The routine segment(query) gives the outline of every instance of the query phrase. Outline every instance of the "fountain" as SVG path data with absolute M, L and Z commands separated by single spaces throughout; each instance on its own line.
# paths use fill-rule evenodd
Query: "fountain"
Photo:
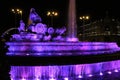
M 75 6 L 76 8 L 75 4 L 75 0 L 71 0 L 69 1 L 69 5 L 68 18 L 68 33 L 67 37 L 68 37 L 67 41 L 78 41 L 77 35 L 77 31 L 76 18 L 76 10 Z
M 20 59 L 19 61 L 23 58 L 22 62 L 27 59 L 29 59 L 30 60 L 27 60 L 28 62 L 31 61 L 30 59 L 36 58 L 37 58 L 38 62 L 41 62 L 36 66 L 30 66 L 32 65 L 27 66 L 21 65 L 23 66 L 11 65 L 10 75 L 11 73 L 11 80 L 77 80 L 82 78 L 89 77 L 87 78 L 94 76 L 95 74 L 98 75 L 102 76 L 105 73 L 111 74 L 112 72 L 110 71 L 113 71 L 118 72 L 120 67 L 118 64 L 120 63 L 120 61 L 119 60 L 106 62 L 102 62 L 90 64 L 91 63 L 83 64 L 78 64 L 80 63 L 74 64 L 70 64 L 58 65 L 60 61 L 62 63 L 72 61 L 71 59 L 79 58 L 76 60 L 82 60 L 80 56 L 87 56 L 92 55 L 111 54 L 117 54 L 120 50 L 120 49 L 116 43 L 114 42 L 79 42 L 76 36 L 76 32 L 77 28 L 75 14 L 75 0 L 70 0 L 69 10 L 68 31 L 67 37 L 63 36 L 66 30 L 65 26 L 60 29 L 55 29 L 52 27 L 47 27 L 46 24 L 43 24 L 39 15 L 33 13 L 34 17 L 31 18 L 31 22 L 33 22 L 28 25 L 28 29 L 24 30 L 25 25 L 22 22 L 19 28 L 19 34 L 13 34 L 9 42 L 6 42 L 6 44 L 10 46 L 9 49 L 9 51 L 5 54 L 8 56 L 13 58 L 15 56 L 14 60 L 18 61 L 17 60 L 19 57 Z M 46 65 L 40 65 L 43 63 L 45 62 Z M 57 61 L 58 61 L 57 64 L 53 64 Z M 31 8 L 34 10 L 36 9 Z M 67 60 L 69 61 L 64 61 Z M 62 60 L 63 58 L 63 62 Z

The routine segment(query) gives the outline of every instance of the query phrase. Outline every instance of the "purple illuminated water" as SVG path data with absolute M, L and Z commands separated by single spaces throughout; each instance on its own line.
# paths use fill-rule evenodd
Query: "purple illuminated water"
M 92 77 L 97 74 L 97 75 L 101 76 L 104 75 L 105 71 L 108 74 L 112 74 L 112 71 L 119 72 L 120 66 L 120 60 L 116 61 L 104 62 L 99 63 L 87 64 L 65 65 L 57 65 L 39 66 L 11 66 L 10 75 L 11 73 L 11 80 L 76 80 L 80 78 L 91 77 Z M 105 42 L 7 42 L 6 44 L 10 46 L 9 48 L 9 52 L 7 52 L 8 57 L 9 56 L 13 55 L 12 56 L 16 55 L 19 56 L 49 56 L 63 56 L 82 55 L 86 55 L 109 54 L 116 54 L 114 53 L 120 50 L 120 49 L 116 43 L 112 42 L 111 43 Z M 78 51 L 76 52 L 70 52 L 71 51 Z M 68 51 L 70 51 L 69 52 L 65 52 Z
M 84 64 L 68 65 L 57 65 L 41 66 L 11 66 L 11 70 L 10 72 L 11 76 L 11 80 L 76 80 L 80 78 L 91 77 L 97 75 L 102 76 L 106 74 L 112 74 L 114 72 L 119 72 L 120 70 L 120 60 L 115 60 L 117 61 L 104 62 L 98 63 L 88 64 Z

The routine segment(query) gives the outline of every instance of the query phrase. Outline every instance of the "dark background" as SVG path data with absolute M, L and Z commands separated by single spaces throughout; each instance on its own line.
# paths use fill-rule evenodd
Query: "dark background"
M 0 18 L 1 20 L 0 25 L 0 29 L 1 33 L 0 34 L 4 32 L 6 30 L 12 27 L 14 27 L 15 19 L 14 15 L 11 10 L 13 8 L 18 8 L 22 10 L 23 12 L 22 16 L 25 23 L 27 24 L 27 22 L 29 14 L 30 8 L 35 8 L 37 13 L 41 16 L 42 20 L 42 22 L 46 24 L 50 24 L 50 17 L 47 16 L 47 11 L 52 10 L 56 11 L 60 14 L 58 15 L 60 16 L 54 17 L 54 25 L 55 27 L 59 27 L 63 26 L 67 24 L 68 5 L 68 1 L 70 0 L 1 0 L 0 3 Z M 76 0 L 76 4 L 77 20 L 78 26 L 80 25 L 79 22 L 80 24 L 79 16 L 85 15 L 89 15 L 90 17 L 90 21 L 92 22 L 96 20 L 98 20 L 105 17 L 106 16 L 106 12 L 108 12 L 108 15 L 113 18 L 120 19 L 120 5 L 118 1 L 119 0 Z M 17 26 L 19 26 L 19 23 L 20 15 L 17 15 Z

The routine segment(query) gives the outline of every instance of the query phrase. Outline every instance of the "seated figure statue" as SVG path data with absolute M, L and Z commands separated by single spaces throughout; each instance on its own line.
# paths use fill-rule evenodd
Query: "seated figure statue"
M 35 32 L 35 24 L 30 24 L 27 30 L 28 32 L 33 33 Z
M 25 24 L 22 19 L 21 21 L 20 19 L 20 26 L 18 28 L 19 32 L 25 32 Z

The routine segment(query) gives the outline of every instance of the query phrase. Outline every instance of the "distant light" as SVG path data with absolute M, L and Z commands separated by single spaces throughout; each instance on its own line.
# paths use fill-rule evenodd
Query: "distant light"
M 85 17 L 86 16 L 81 17 L 84 19 Z
M 108 71 L 108 74 L 112 74 L 112 72 L 110 71 Z
M 88 16 L 82 16 L 78 18 L 81 20 L 89 20 L 90 17 Z
M 102 76 L 103 74 L 101 71 L 99 75 Z
M 53 15 L 57 16 L 59 14 L 57 12 Z
M 51 14 L 48 10 L 47 15 L 47 16 L 51 16 L 49 15 Z
M 20 11 L 18 12 L 22 14 L 22 11 Z
M 51 78 L 48 80 L 57 80 L 55 78 Z
M 11 80 L 14 80 L 12 77 Z
M 12 9 L 12 13 L 13 12 L 16 10 Z
M 114 71 L 115 72 L 119 72 L 116 68 Z
M 89 16 L 86 16 L 86 19 L 89 19 Z
M 26 55 L 31 55 L 27 53 Z
M 47 16 L 58 16 L 58 13 L 53 11 L 51 12 L 52 11 L 48 11 L 47 14 Z
M 55 13 L 53 10 L 52 14 L 54 15 Z
M 88 77 L 92 77 L 94 75 L 90 74 L 89 73 Z
M 83 78 L 83 76 L 81 75 L 79 75 L 78 78 Z
M 67 41 L 72 42 L 77 42 L 79 40 L 76 38 L 67 38 Z
M 36 78 L 35 80 L 41 80 L 37 78 Z
M 27 80 L 24 78 L 22 78 L 22 80 Z
M 12 9 L 12 12 L 16 14 L 20 14 L 19 13 L 22 15 L 22 10 L 18 9 Z
M 82 17 L 79 18 L 82 20 Z
M 66 78 L 65 76 L 64 80 L 68 80 L 67 76 Z
M 21 10 L 17 9 L 18 12 Z

